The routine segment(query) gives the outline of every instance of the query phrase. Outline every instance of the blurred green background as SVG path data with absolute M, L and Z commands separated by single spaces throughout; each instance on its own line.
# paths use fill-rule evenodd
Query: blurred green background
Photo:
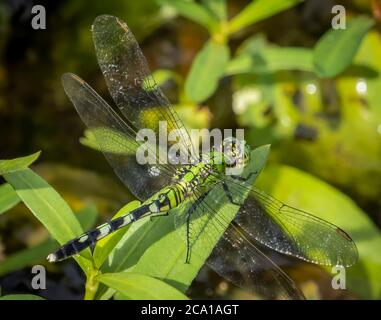
M 133 198 L 117 179 L 101 154 L 84 146 L 86 139 L 79 140 L 83 135 L 84 127 L 60 84 L 60 74 L 70 71 L 79 75 L 93 86 L 107 101 L 111 102 L 96 60 L 89 28 L 97 14 L 113 14 L 126 21 L 138 40 L 157 81 L 189 128 L 245 128 L 246 139 L 253 147 L 271 143 L 272 151 L 266 168 L 257 183 L 263 190 L 292 205 L 316 213 L 343 228 L 353 237 L 359 248 L 360 262 L 347 272 L 347 290 L 332 290 L 330 270 L 288 259 L 277 260 L 311 299 L 381 299 L 381 148 L 381 40 L 379 22 L 381 11 L 381 1 L 336 1 L 326 0 L 288 1 L 266 0 L 267 6 L 263 6 L 264 1 L 198 1 L 201 12 L 190 10 L 179 0 L 115 1 L 45 1 L 9 0 L 0 2 L 0 159 L 13 158 L 42 150 L 40 161 L 32 168 L 56 188 L 75 211 L 94 203 L 100 215 L 94 214 L 92 224 L 106 220 L 122 205 Z M 10 211 L 0 213 L 0 282 L 2 293 L 19 292 L 34 292 L 30 287 L 30 266 L 37 263 L 45 264 L 44 257 L 55 245 L 48 240 L 48 233 L 20 203 Z M 48 265 L 48 290 L 41 291 L 40 296 L 53 299 L 80 298 L 83 294 L 83 276 L 72 261 L 55 266 Z M 200 273 L 187 293 L 194 298 L 251 298 L 205 268 Z M 34 30 L 31 26 L 31 7 L 35 4 L 44 4 L 47 14 L 47 30 Z M 347 30 L 332 35 L 332 7 L 337 4 L 345 5 Z M 212 12 L 223 22 L 243 12 L 247 8 L 252 9 L 227 32 L 221 23 L 216 26 L 201 13 Z M 221 8 L 226 3 L 226 14 Z

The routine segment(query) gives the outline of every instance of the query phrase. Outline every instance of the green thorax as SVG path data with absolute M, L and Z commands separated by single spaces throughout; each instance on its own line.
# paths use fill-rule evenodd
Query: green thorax
M 157 212 L 164 212 L 176 207 L 195 193 L 195 189 L 201 192 L 207 191 L 213 184 L 216 179 L 216 176 L 224 172 L 225 166 L 224 162 L 220 159 L 220 153 L 216 152 L 202 154 L 202 161 L 195 164 L 190 164 L 184 165 L 177 170 L 173 178 L 173 182 L 171 185 L 164 188 L 144 202 L 146 204 L 154 203 L 153 209 L 157 208 Z

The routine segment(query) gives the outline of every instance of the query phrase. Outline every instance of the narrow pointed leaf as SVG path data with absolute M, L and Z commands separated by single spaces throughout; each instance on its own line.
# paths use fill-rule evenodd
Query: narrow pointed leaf
M 162 281 L 145 275 L 127 272 L 121 273 L 112 273 L 99 275 L 96 279 L 122 294 L 125 298 L 138 300 L 187 300 L 188 298 L 182 293 L 173 287 Z
M 76 216 L 83 230 L 87 230 L 91 228 L 95 225 L 98 215 L 97 209 L 95 205 L 91 204 L 91 205 L 85 207 L 76 212 Z
M 10 183 L 15 190 L 17 194 L 24 203 L 36 217 L 48 230 L 53 237 L 61 244 L 63 244 L 81 234 L 83 231 L 79 222 L 66 202 L 62 198 L 45 180 L 29 169 L 24 169 L 3 175 L 9 184 Z M 78 256 L 75 258 L 86 273 L 89 272 L 91 263 L 89 259 L 91 259 L 90 250 L 88 249 L 83 252 L 82 256 Z
M 220 21 L 225 21 L 227 18 L 227 13 L 226 0 L 203 0 L 202 2 L 205 7 Z
M 312 61 L 312 54 L 311 50 L 303 48 L 286 48 L 270 47 L 262 50 L 258 53 L 253 55 L 248 53 L 244 53 L 239 55 L 230 61 L 226 69 L 226 74 L 230 75 L 244 73 L 271 73 L 283 70 L 297 70 L 311 72 L 315 71 Z
M 59 246 L 57 241 L 49 238 L 38 244 L 30 248 L 24 249 L 10 255 L 6 257 L 6 259 L 0 263 L 0 276 L 4 275 L 12 271 L 19 270 L 27 266 L 31 266 L 40 263 L 46 259 L 47 255 L 53 251 Z M 97 214 L 96 208 L 94 206 L 90 206 L 84 208 L 77 212 L 77 217 L 80 223 L 84 230 L 91 228 L 94 224 L 96 220 Z
M 363 38 L 369 30 L 374 24 L 374 20 L 365 16 L 361 16 L 352 20 L 348 25 L 346 29 L 331 29 L 324 34 L 317 43 L 314 49 L 314 57 L 313 59 L 316 71 L 320 77 L 333 77 L 344 71 L 352 62 L 360 46 L 360 44 Z
M 16 270 L 20 270 L 25 267 L 37 264 L 46 259 L 46 256 L 55 249 L 58 245 L 56 241 L 52 239 L 47 239 L 41 243 L 31 248 L 24 249 L 17 252 L 6 257 L 6 259 L 0 263 L 0 276 L 2 276 Z
M 14 190 L 11 185 L 7 184 L 4 184 L 0 186 L 0 214 L 1 214 L 7 211 L 15 206 L 20 202 L 20 198 L 18 197 L 16 192 Z
M 211 31 L 215 29 L 218 24 L 218 20 L 205 8 L 199 4 L 195 2 L 191 1 L 177 0 L 160 0 L 161 3 L 169 6 L 175 9 L 178 14 L 187 18 L 201 25 L 211 32 Z
M 208 98 L 214 93 L 218 86 L 218 82 L 224 71 L 229 59 L 229 48 L 225 45 L 209 41 L 197 55 L 194 60 L 185 83 L 185 91 L 190 100 L 194 102 L 200 102 Z
M 238 31 L 252 24 L 265 19 L 274 15 L 304 1 L 304 0 L 256 0 L 251 2 L 239 13 L 229 22 L 228 27 L 229 33 L 233 33 Z
M 36 161 L 40 154 L 40 151 L 33 154 L 23 157 L 7 160 L 0 160 L 0 175 L 20 170 L 26 168 L 34 162 Z

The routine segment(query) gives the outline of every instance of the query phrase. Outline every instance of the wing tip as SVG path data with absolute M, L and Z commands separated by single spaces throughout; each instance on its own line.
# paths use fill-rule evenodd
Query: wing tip
M 116 24 L 127 33 L 129 33 L 130 32 L 128 27 L 126 23 L 122 20 L 117 17 L 112 15 L 104 14 L 105 15 L 100 15 L 95 18 L 93 22 L 92 27 L 91 29 L 93 33 L 97 33 L 99 31 L 105 32 L 105 26 L 109 25 L 112 23 Z
M 113 19 L 118 19 L 115 16 L 107 14 L 101 14 L 103 15 L 99 15 L 94 19 L 93 24 L 93 25 L 104 24 L 102 23 L 107 22 Z
M 67 73 L 62 74 L 61 78 L 61 82 L 65 88 L 66 86 L 67 88 L 66 83 L 67 85 L 69 81 L 75 80 L 75 81 L 80 83 L 81 85 L 85 84 L 85 81 L 75 74 L 69 72 L 65 72 Z
M 112 24 L 110 23 L 115 23 L 119 25 L 121 27 L 128 32 L 128 28 L 125 22 L 124 22 L 117 17 L 112 15 L 107 14 L 103 14 L 96 17 L 93 22 L 92 27 L 91 29 L 93 33 L 96 32 L 100 31 L 105 32 L 105 26 Z
M 346 261 L 344 262 L 343 260 L 343 264 L 345 267 L 349 267 L 355 264 L 356 264 L 359 259 L 358 249 L 355 242 L 354 241 L 348 233 L 342 229 L 338 227 L 336 227 L 336 233 L 338 233 L 341 238 L 345 240 L 349 245 L 350 243 L 350 250 L 352 254 L 347 256 L 348 257 L 350 258 Z

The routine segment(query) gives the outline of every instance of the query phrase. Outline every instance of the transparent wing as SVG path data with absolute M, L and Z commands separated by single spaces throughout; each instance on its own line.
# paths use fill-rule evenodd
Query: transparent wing
M 175 224 L 181 238 L 181 244 L 185 246 L 187 237 L 189 239 L 190 263 L 196 259 L 203 259 L 213 269 L 224 278 L 247 291 L 255 293 L 269 299 L 304 299 L 303 295 L 288 276 L 282 271 L 252 242 L 245 235 L 244 230 L 237 228 L 234 222 L 230 223 L 235 211 L 233 205 L 228 202 L 223 192 L 214 192 L 215 188 L 203 198 L 203 194 L 198 194 L 190 201 L 175 213 Z M 186 213 L 195 206 L 189 218 Z
M 242 231 L 240 232 L 233 222 L 225 232 L 215 247 L 208 259 L 207 264 L 220 275 L 238 286 L 256 293 L 268 299 L 287 299 L 298 300 L 305 299 L 303 294 L 289 277 L 269 258 L 252 242 L 247 239 Z
M 166 126 L 168 131 L 177 130 L 178 135 L 178 139 L 172 142 L 168 141 L 168 147 L 180 141 L 177 145 L 181 148 L 182 155 L 193 151 L 193 146 L 190 138 L 183 124 L 165 96 L 155 82 L 150 72 L 146 61 L 136 40 L 126 24 L 114 16 L 103 15 L 96 18 L 92 27 L 93 39 L 99 64 L 105 79 L 111 95 L 122 113 L 137 129 L 141 129 L 145 128 L 152 129 L 158 136 L 160 125 Z
M 204 260 L 208 257 L 221 236 L 228 226 L 231 219 L 231 216 L 229 220 L 229 210 L 231 208 L 222 194 L 218 194 L 213 192 L 205 193 L 196 191 L 192 197 L 177 209 L 171 211 L 171 215 L 173 215 L 175 226 L 181 240 L 185 245 L 189 242 L 188 252 L 190 261 L 192 261 L 194 252 L 201 252 L 204 256 Z M 213 203 L 213 210 L 208 210 L 208 213 L 201 209 L 202 203 L 208 201 Z
M 95 137 L 100 148 L 118 176 L 121 180 L 129 189 L 134 194 L 140 199 L 144 200 L 162 188 L 170 183 L 174 168 L 168 165 L 142 165 L 137 163 L 136 158 L 136 150 L 140 146 L 135 139 L 135 131 L 123 121 L 118 115 L 90 86 L 77 76 L 72 74 L 67 73 L 62 76 L 62 83 L 66 92 L 84 123 L 89 127 L 90 131 Z
M 241 199 L 241 205 L 234 220 L 249 236 L 264 245 L 279 252 L 296 257 L 309 262 L 324 265 L 335 265 L 350 266 L 357 262 L 358 256 L 357 248 L 355 244 L 348 234 L 338 227 L 328 222 L 301 210 L 291 207 L 272 197 L 254 187 L 252 187 L 248 196 L 244 199 L 240 196 L 248 187 L 238 183 L 231 178 L 225 180 L 234 196 L 239 202 Z

